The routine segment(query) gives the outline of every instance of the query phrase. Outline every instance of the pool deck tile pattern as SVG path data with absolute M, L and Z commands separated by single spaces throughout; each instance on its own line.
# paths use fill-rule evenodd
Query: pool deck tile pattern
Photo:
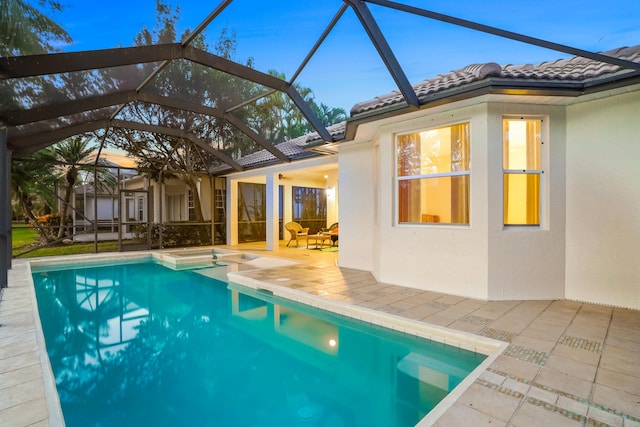
M 336 253 L 282 247 L 276 252 L 266 252 L 258 247 L 244 245 L 233 248 L 270 256 L 276 255 L 300 261 L 300 265 L 245 271 L 241 275 L 273 285 L 288 287 L 322 298 L 346 303 L 507 342 L 508 347 L 435 422 L 435 426 L 595 426 L 640 427 L 640 311 L 569 301 L 483 301 L 380 283 L 368 272 L 338 267 Z M 0 426 L 10 427 L 59 425 L 59 419 L 50 416 L 45 383 L 51 380 L 40 361 L 42 349 L 37 338 L 32 297 L 25 261 L 15 260 L 9 274 L 9 287 L 3 290 L 0 305 Z

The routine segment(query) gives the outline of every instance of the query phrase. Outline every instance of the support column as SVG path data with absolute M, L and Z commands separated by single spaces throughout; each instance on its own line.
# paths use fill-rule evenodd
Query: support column
M 12 249 L 11 220 L 12 215 L 11 206 L 11 164 L 12 152 L 8 149 L 7 138 L 7 129 L 3 126 L 0 130 L 0 288 L 4 288 L 8 286 L 8 271 L 11 267 Z
M 226 228 L 227 232 L 227 245 L 238 245 L 238 181 L 227 177 L 227 191 L 226 196 L 227 208 L 228 208 Z
M 279 195 L 277 174 L 267 174 L 266 177 L 266 249 L 272 251 L 279 249 L 278 216 L 278 203 Z

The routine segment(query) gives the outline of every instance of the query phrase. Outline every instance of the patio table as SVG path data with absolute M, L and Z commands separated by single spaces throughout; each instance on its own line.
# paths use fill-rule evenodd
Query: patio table
M 318 248 L 318 244 L 320 244 L 320 248 L 324 247 L 324 242 L 328 240 L 330 241 L 331 240 L 331 236 L 330 234 L 326 234 L 318 233 L 320 234 L 310 235 L 307 238 L 307 249 L 309 249 L 309 241 L 313 239 L 315 246 L 316 250 Z

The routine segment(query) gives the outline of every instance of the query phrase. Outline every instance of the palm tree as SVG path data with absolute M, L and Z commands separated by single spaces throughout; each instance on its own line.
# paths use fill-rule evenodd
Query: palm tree
M 347 114 L 345 110 L 341 108 L 337 107 L 330 107 L 323 103 L 318 106 L 317 104 L 313 103 L 311 106 L 312 108 L 323 124 L 323 125 L 328 126 L 338 123 L 347 119 Z
M 97 146 L 91 144 L 91 140 L 85 136 L 79 135 L 70 138 L 49 148 L 50 155 L 61 165 L 57 167 L 56 178 L 64 184 L 64 189 L 61 210 L 60 208 L 61 220 L 60 227 L 57 234 L 58 239 L 62 238 L 65 234 L 65 223 L 69 222 L 68 216 L 71 199 L 74 189 L 80 178 L 81 171 L 90 171 L 94 169 L 90 163 L 94 162 L 98 166 L 103 166 L 106 164 L 101 160 L 95 161 L 95 153 Z M 104 183 L 103 185 L 111 186 L 115 181 L 115 177 L 106 168 L 98 168 L 96 172 L 98 176 L 98 183 L 93 185 L 98 185 Z
M 55 185 L 55 180 L 50 155 L 45 151 L 39 151 L 24 159 L 12 162 L 11 180 L 13 199 L 16 200 L 25 216 L 29 219 L 32 226 L 36 227 L 41 235 L 49 240 L 50 237 L 45 227 L 41 226 L 37 219 L 37 215 L 42 214 L 44 209 L 50 212 L 55 204 L 55 199 L 53 189 Z

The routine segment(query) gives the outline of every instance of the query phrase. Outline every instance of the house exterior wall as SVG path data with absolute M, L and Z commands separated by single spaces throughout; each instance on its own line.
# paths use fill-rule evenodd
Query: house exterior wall
M 346 144 L 340 149 L 339 170 L 340 194 L 349 196 L 341 198 L 340 224 L 341 244 L 339 259 L 340 266 L 370 270 L 379 281 L 481 299 L 564 298 L 564 198 L 565 128 L 564 107 L 480 102 L 474 105 L 460 106 L 456 104 L 411 114 L 404 118 L 381 124 L 371 137 Z M 470 122 L 471 160 L 470 225 L 398 224 L 396 219 L 394 138 L 396 134 L 430 129 L 465 122 Z M 503 222 L 502 118 L 506 114 L 545 116 L 549 125 L 547 149 L 554 158 L 545 174 L 544 221 L 541 227 L 506 228 Z
M 110 220 L 112 219 L 117 220 L 118 216 L 118 200 L 113 198 L 109 195 L 99 195 L 97 200 L 98 210 L 97 220 L 102 221 Z M 84 215 L 87 219 L 92 221 L 96 219 L 94 213 L 94 194 L 86 194 L 86 203 Z M 76 195 L 75 202 L 75 207 L 80 208 L 84 202 L 84 197 L 82 197 L 82 193 Z M 85 219 L 80 218 L 77 222 L 81 222 Z
M 567 173 L 566 294 L 568 299 L 586 301 L 640 309 L 640 110 L 640 86 L 589 96 L 584 102 L 567 107 Z
M 564 299 L 565 217 L 565 165 L 566 161 L 565 122 L 565 106 L 490 103 L 487 118 L 488 144 L 487 156 L 488 180 L 483 186 L 488 190 L 487 206 L 489 275 L 488 280 L 488 300 L 533 299 Z M 541 186 L 541 226 L 505 226 L 503 218 L 502 127 L 503 116 L 540 116 L 543 120 L 543 172 Z
M 457 109 L 439 109 L 435 112 L 425 110 L 408 118 L 383 125 L 371 139 L 340 150 L 339 172 L 340 176 L 340 194 L 350 196 L 341 198 L 340 221 L 341 246 L 339 260 L 341 266 L 371 270 L 375 277 L 382 282 L 486 299 L 488 293 L 487 270 L 488 261 L 486 223 L 486 190 L 481 189 L 486 181 L 486 125 L 486 105 L 479 104 Z M 395 165 L 394 138 L 395 134 L 432 128 L 470 121 L 472 173 L 470 197 L 471 215 L 471 226 L 412 224 L 395 225 Z
M 376 208 L 374 201 L 374 154 L 372 141 L 358 144 L 346 144 L 340 148 L 338 166 L 340 200 L 339 235 L 340 241 L 339 260 L 340 266 L 370 271 L 374 269 L 374 256 L 380 251 L 378 235 L 380 231 L 374 220 L 374 215 Z
M 118 218 L 118 200 L 114 200 L 109 196 L 102 197 L 98 196 L 97 205 L 98 209 L 98 213 L 97 220 L 109 220 Z M 89 205 L 87 207 L 90 211 L 90 215 L 86 215 L 92 219 L 94 218 L 93 214 L 94 202 L 92 197 L 91 201 L 88 200 L 87 204 Z
M 338 205 L 339 207 L 338 200 L 339 200 L 338 173 L 337 171 L 332 171 L 327 174 L 326 185 L 328 190 L 332 190 L 327 193 L 327 224 L 328 226 L 339 221 L 338 212 L 339 210 Z

